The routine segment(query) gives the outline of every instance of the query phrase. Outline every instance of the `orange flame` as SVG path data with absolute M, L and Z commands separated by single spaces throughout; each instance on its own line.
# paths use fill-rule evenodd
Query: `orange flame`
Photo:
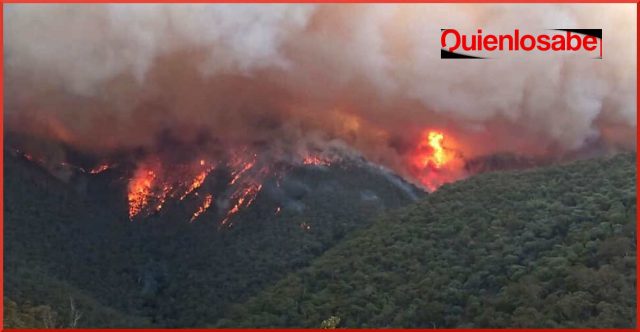
M 411 159 L 411 164 L 414 174 L 419 181 L 431 191 L 435 190 L 441 185 L 454 179 L 454 162 L 455 157 L 456 159 L 455 151 L 448 146 L 445 146 L 445 136 L 442 131 L 434 130 L 428 130 L 423 133 L 416 149 Z
M 303 165 L 327 166 L 330 166 L 331 162 L 328 160 L 315 155 L 310 155 L 306 157 L 302 160 Z
M 203 203 L 193 215 L 191 219 L 190 218 L 190 222 L 192 222 L 203 213 L 210 207 L 213 200 L 213 196 L 211 194 L 207 194 L 205 198 Z
M 205 197 L 197 211 L 192 214 L 190 221 L 194 221 L 211 206 L 214 193 L 200 190 L 210 173 L 217 167 L 218 163 L 210 163 L 203 159 L 196 159 L 193 166 L 189 164 L 168 165 L 166 170 L 157 158 L 152 158 L 145 162 L 140 164 L 133 177 L 129 181 L 129 216 L 132 221 L 137 216 L 143 215 L 147 216 L 151 214 L 160 212 L 168 199 L 184 200 L 189 195 Z M 242 209 L 251 205 L 262 188 L 262 180 L 270 174 L 266 166 L 259 169 L 255 167 L 257 162 L 255 154 L 239 153 L 226 165 L 232 169 L 231 175 L 232 179 L 229 184 L 233 188 L 229 196 L 231 206 L 221 223 L 226 225 L 232 217 Z M 190 180 L 184 181 L 185 178 Z
M 156 176 L 155 171 L 145 168 L 139 168 L 134 175 L 134 176 L 129 183 L 128 199 L 129 203 L 129 216 L 131 220 L 144 209 L 149 204 L 149 197 L 151 194 L 151 189 Z
M 255 165 L 255 161 L 250 161 L 252 162 L 248 162 L 243 165 L 242 169 L 241 169 L 233 174 L 233 178 L 230 182 L 229 184 L 232 185 L 239 180 L 242 175 L 243 174 L 249 170 Z
M 95 167 L 88 172 L 91 174 L 97 174 L 102 172 L 110 168 L 110 165 L 108 164 L 102 164 Z
M 199 173 L 194 179 L 187 189 L 179 199 L 180 200 L 182 200 L 192 192 L 200 187 L 203 183 L 206 178 L 206 177 L 210 170 L 209 169 Z
M 444 134 L 438 131 L 429 131 L 420 143 L 419 149 L 423 149 L 427 148 L 431 152 L 420 156 L 419 160 L 423 168 L 431 165 L 436 168 L 440 168 L 444 166 L 452 157 L 448 153 L 443 146 Z
M 172 189 L 173 188 L 171 185 L 167 184 L 166 183 L 163 187 L 161 192 L 157 198 L 158 202 L 158 204 L 156 207 L 156 211 L 160 211 L 162 208 L 167 196 Z
M 225 225 L 229 222 L 230 218 L 240 211 L 241 208 L 245 208 L 251 205 L 262 188 L 262 184 L 253 183 L 247 187 L 242 190 L 240 190 L 238 194 L 234 195 L 235 203 L 231 209 L 227 213 L 225 217 L 221 222 L 221 225 Z

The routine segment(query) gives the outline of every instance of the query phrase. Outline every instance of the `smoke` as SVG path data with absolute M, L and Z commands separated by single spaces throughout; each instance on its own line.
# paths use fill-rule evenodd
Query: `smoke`
M 20 4 L 5 6 L 5 116 L 7 131 L 54 139 L 99 155 L 132 148 L 158 150 L 164 139 L 197 144 L 206 149 L 231 149 L 243 145 L 266 151 L 276 159 L 339 146 L 349 147 L 371 160 L 412 178 L 406 162 L 422 131 L 435 128 L 446 133 L 445 145 L 466 158 L 498 152 L 514 152 L 533 155 L 559 155 L 586 149 L 595 144 L 612 149 L 635 149 L 636 115 L 636 12 L 633 4 L 528 5 L 412 4 L 378 5 L 351 4 L 333 5 L 146 4 L 142 5 L 44 5 Z M 479 61 L 440 60 L 440 29 L 451 27 L 469 31 L 509 32 L 516 28 L 533 32 L 553 28 L 603 28 L 604 55 L 602 60 L 569 54 L 521 56 Z

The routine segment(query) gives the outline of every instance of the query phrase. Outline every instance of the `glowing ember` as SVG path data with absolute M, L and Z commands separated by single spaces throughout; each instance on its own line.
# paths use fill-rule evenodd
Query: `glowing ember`
M 206 178 L 207 174 L 211 171 L 210 170 L 206 170 L 201 172 L 200 172 L 194 179 L 188 187 L 187 189 L 179 199 L 182 200 L 192 192 L 200 187 Z
M 190 222 L 192 222 L 203 213 L 210 207 L 213 200 L 213 196 L 210 194 L 206 194 L 205 198 L 203 203 L 193 215 L 190 220 Z
M 231 209 L 227 213 L 225 217 L 221 222 L 222 225 L 225 225 L 229 222 L 230 218 L 240 211 L 241 208 L 246 208 L 250 206 L 253 202 L 255 198 L 262 188 L 262 184 L 253 183 L 251 184 L 234 195 L 232 199 L 235 200 L 235 203 Z
M 158 203 L 156 207 L 156 211 L 160 211 L 162 208 L 167 196 L 172 189 L 172 186 L 168 184 L 165 184 L 163 187 L 161 192 L 159 196 L 157 197 Z
M 230 171 L 231 179 L 227 184 L 228 188 L 221 193 L 222 199 L 230 201 L 229 207 L 221 221 L 221 225 L 231 226 L 230 220 L 243 209 L 251 206 L 262 189 L 262 184 L 265 179 L 273 177 L 279 187 L 283 175 L 260 161 L 255 153 L 247 153 L 247 149 L 243 149 L 231 156 L 226 163 L 210 163 L 204 159 L 195 159 L 184 163 L 172 164 L 163 163 L 159 156 L 150 156 L 140 162 L 128 182 L 127 188 L 128 212 L 129 219 L 145 218 L 160 212 L 167 204 L 169 200 L 184 200 L 191 195 L 190 200 L 196 200 L 203 199 L 198 208 L 190 217 L 191 223 L 211 207 L 213 201 L 216 179 L 213 179 L 212 186 L 207 188 L 202 188 L 210 173 L 219 166 L 227 167 Z M 101 163 L 93 168 L 86 170 L 65 162 L 56 165 L 65 168 L 73 168 L 84 173 L 97 174 L 116 167 L 116 164 Z M 320 164 L 327 165 L 328 161 L 315 157 L 306 159 L 305 164 Z M 16 149 L 16 154 L 22 155 L 29 160 L 38 160 L 31 155 Z M 281 212 L 281 207 L 277 207 L 275 211 L 276 216 Z
M 311 155 L 306 157 L 303 160 L 303 164 L 306 165 L 326 166 L 330 166 L 330 161 L 319 157 L 320 156 Z
M 230 185 L 232 185 L 238 181 L 238 180 L 243 174 L 249 170 L 255 165 L 255 161 L 250 161 L 252 162 L 248 162 L 243 165 L 242 169 L 241 169 L 233 174 L 232 173 L 233 177 L 230 183 Z
M 107 164 L 103 164 L 98 166 L 97 166 L 89 171 L 90 174 L 97 174 L 102 172 L 110 168 L 111 167 Z
M 139 168 L 134 175 L 134 176 L 129 183 L 128 202 L 129 200 L 129 216 L 131 220 L 142 211 L 148 204 L 152 186 L 156 176 L 155 172 L 152 170 L 144 168 Z

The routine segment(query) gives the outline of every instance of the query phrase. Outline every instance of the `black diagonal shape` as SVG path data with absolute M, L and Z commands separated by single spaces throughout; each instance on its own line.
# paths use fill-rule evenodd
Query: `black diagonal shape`
M 487 59 L 483 57 L 479 57 L 468 55 L 456 53 L 441 49 L 441 59 Z
M 572 32 L 589 36 L 592 36 L 597 38 L 602 39 L 602 29 L 554 29 L 552 30 L 563 31 Z

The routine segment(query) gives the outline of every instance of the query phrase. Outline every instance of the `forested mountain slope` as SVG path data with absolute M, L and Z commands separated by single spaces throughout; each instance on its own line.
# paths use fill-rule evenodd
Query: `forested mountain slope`
M 524 171 L 488 173 L 442 187 L 416 205 L 377 221 L 374 225 L 325 253 L 309 267 L 290 275 L 245 303 L 232 307 L 217 326 L 289 326 L 316 327 L 331 316 L 339 317 L 341 327 L 634 327 L 636 320 L 636 173 L 635 154 L 621 154 L 613 157 L 574 162 L 570 164 Z
M 71 327 L 71 301 L 82 316 L 77 323 L 78 327 L 147 326 L 172 327 L 204 326 L 219 319 L 231 303 L 242 301 L 291 272 L 303 267 L 354 231 L 369 226 L 377 215 L 412 202 L 422 194 L 392 175 L 362 163 L 348 163 L 327 167 L 308 166 L 291 169 L 281 181 L 283 190 L 287 190 L 287 204 L 280 210 L 267 189 L 257 196 L 253 205 L 237 214 L 232 228 L 219 228 L 216 220 L 205 216 L 192 223 L 184 219 L 185 213 L 178 204 L 168 212 L 133 222 L 127 219 L 126 188 L 117 187 L 119 176 L 101 173 L 99 181 L 81 174 L 67 182 L 59 180 L 34 163 L 5 153 L 5 216 L 4 225 L 5 247 L 5 292 L 7 327 Z

